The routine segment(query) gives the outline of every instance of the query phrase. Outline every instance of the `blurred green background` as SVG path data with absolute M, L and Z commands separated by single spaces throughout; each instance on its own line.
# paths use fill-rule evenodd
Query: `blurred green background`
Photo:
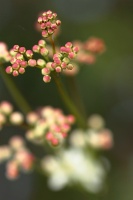
M 99 56 L 96 63 L 90 66 L 83 66 L 77 77 L 77 81 L 79 84 L 80 93 L 84 102 L 88 116 L 94 113 L 99 113 L 104 117 L 107 123 L 107 127 L 113 131 L 115 144 L 112 150 L 106 154 L 111 163 L 111 170 L 109 174 L 106 193 L 101 195 L 101 200 L 133 200 L 133 1 L 131 0 L 44 0 L 0 0 L 0 41 L 6 42 L 10 49 L 15 43 L 30 48 L 42 37 L 35 29 L 35 23 L 39 12 L 50 9 L 58 13 L 58 16 L 62 22 L 61 34 L 59 38 L 60 44 L 77 39 L 84 41 L 91 36 L 99 37 L 103 39 L 107 47 L 107 51 L 103 55 Z M 21 200 L 41 200 L 45 199 L 50 200 L 53 198 L 58 199 L 71 199 L 83 200 L 90 199 L 88 200 L 98 199 L 91 195 L 88 198 L 81 193 L 70 189 L 66 189 L 60 192 L 52 192 L 48 189 L 44 178 L 36 174 L 21 177 L 20 180 L 10 183 L 4 179 L 3 170 L 5 169 L 1 168 L 0 193 L 0 200 L 6 200 L 10 199 Z M 41 73 L 37 70 L 27 70 L 25 75 L 13 78 L 15 82 L 33 109 L 39 106 L 48 105 L 62 108 L 67 112 L 57 93 L 53 83 L 47 84 L 43 84 Z M 10 95 L 2 79 L 0 77 L 0 100 L 9 100 L 15 105 L 14 101 Z M 0 140 L 3 140 L 1 135 Z

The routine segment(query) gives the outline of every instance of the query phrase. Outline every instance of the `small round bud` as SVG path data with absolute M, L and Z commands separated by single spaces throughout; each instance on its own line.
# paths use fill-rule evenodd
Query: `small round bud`
M 13 51 L 18 52 L 19 48 L 19 45 L 14 45 L 13 47 Z
M 24 119 L 23 115 L 19 112 L 15 112 L 11 114 L 10 118 L 10 122 L 15 125 L 18 125 L 23 123 Z
M 39 39 L 38 44 L 40 47 L 44 47 L 46 43 L 44 40 L 40 40 Z
M 24 74 L 25 73 L 25 69 L 21 67 L 18 71 L 19 71 L 20 74 Z
M 20 63 L 20 66 L 24 68 L 27 67 L 27 61 L 22 60 Z
M 33 56 L 33 52 L 31 50 L 27 50 L 26 52 L 26 56 L 29 58 L 31 58 Z
M 76 53 L 70 52 L 68 55 L 69 58 L 71 59 L 75 58 L 76 55 L 74 54 Z
M 1 101 L 0 107 L 0 111 L 5 114 L 7 115 L 11 113 L 13 110 L 13 109 L 12 105 L 8 102 L 7 101 L 3 101 L 2 103 Z
M 28 65 L 31 67 L 35 67 L 36 65 L 37 64 L 35 59 L 32 59 L 28 60 Z
M 43 67 L 47 64 L 46 63 L 43 59 L 38 59 L 37 61 L 37 65 Z
M 48 32 L 44 30 L 43 32 L 42 30 L 42 37 L 46 38 L 47 36 L 48 38 Z
M 14 70 L 12 74 L 14 75 L 12 76 L 18 76 L 19 74 L 17 70 Z
M 42 75 L 46 75 L 50 74 L 50 70 L 47 68 L 43 68 L 41 71 Z
M 6 67 L 6 70 L 5 70 L 7 74 L 11 74 L 13 71 L 12 67 L 10 66 Z
M 19 67 L 19 64 L 15 63 L 12 65 L 13 70 L 14 68 L 16 71 Z
M 27 114 L 26 119 L 28 124 L 32 124 L 31 125 L 36 123 L 38 119 L 38 115 L 34 112 L 31 112 Z
M 41 48 L 40 51 L 41 55 L 46 56 L 47 56 L 49 52 L 48 49 L 44 48 Z
M 26 49 L 25 47 L 21 47 L 20 46 L 19 51 L 21 54 L 25 53 Z
M 45 75 L 43 78 L 43 80 L 46 84 L 47 83 L 51 81 L 51 77 L 49 75 Z
M 60 20 L 56 20 L 56 22 L 57 26 L 61 25 L 61 21 Z
M 19 136 L 14 136 L 10 139 L 9 143 L 12 149 L 13 148 L 15 150 L 17 150 L 23 147 L 24 145 L 24 140 Z
M 61 67 L 59 66 L 58 65 L 55 69 L 57 73 L 58 71 L 58 73 L 62 71 Z
M 38 53 L 40 49 L 41 48 L 37 45 L 34 45 L 32 49 L 33 51 Z
M 67 69 L 72 70 L 73 69 L 73 65 L 72 64 L 68 64 L 67 67 Z

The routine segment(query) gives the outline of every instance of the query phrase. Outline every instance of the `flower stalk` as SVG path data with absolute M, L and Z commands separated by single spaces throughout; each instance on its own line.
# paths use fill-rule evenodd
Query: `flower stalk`
M 77 121 L 78 126 L 81 128 L 86 129 L 87 125 L 86 124 L 86 119 L 84 119 L 84 118 L 80 113 L 80 112 L 77 108 L 73 102 L 70 98 L 66 90 L 66 89 L 63 84 L 59 76 L 57 76 L 57 73 L 53 72 L 53 77 L 59 93 L 63 101 L 67 107 L 70 112 L 74 115 Z M 55 44 L 53 39 L 51 35 L 50 40 L 53 50 L 53 56 L 56 53 Z
M 21 93 L 16 86 L 12 79 L 7 75 L 2 67 L 0 69 L 0 73 L 3 80 L 6 85 L 16 104 L 23 113 L 26 114 L 31 111 L 31 109 L 29 105 Z

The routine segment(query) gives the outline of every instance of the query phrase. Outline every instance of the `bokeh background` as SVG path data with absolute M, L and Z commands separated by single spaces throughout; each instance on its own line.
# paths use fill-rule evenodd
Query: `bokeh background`
M 84 66 L 77 77 L 80 92 L 84 102 L 88 116 L 94 113 L 101 114 L 105 119 L 108 127 L 113 131 L 115 144 L 112 150 L 106 154 L 111 164 L 111 169 L 107 183 L 107 192 L 100 197 L 101 200 L 133 200 L 133 0 L 45 0 L 0 0 L 0 41 L 6 42 L 10 49 L 15 43 L 29 48 L 41 38 L 40 33 L 35 30 L 35 23 L 39 12 L 50 9 L 58 13 L 58 15 L 62 22 L 61 34 L 59 38 L 60 44 L 77 39 L 84 41 L 91 36 L 100 37 L 106 42 L 107 50 L 103 55 L 99 56 L 96 63 L 90 66 Z M 51 192 L 47 187 L 45 179 L 38 174 L 32 173 L 29 175 L 23 175 L 17 180 L 13 182 L 6 180 L 4 173 L 4 166 L 0 166 L 0 200 L 7 200 L 11 199 L 20 200 L 41 200 L 45 199 L 49 200 L 54 199 L 65 199 L 89 200 L 98 199 L 92 195 L 87 197 L 75 190 L 69 189 L 65 189 L 60 192 Z M 53 83 L 48 84 L 44 84 L 41 76 L 38 70 L 28 70 L 25 75 L 14 78 L 15 83 L 33 108 L 45 105 L 51 105 L 65 109 L 65 108 L 58 95 Z M 0 76 L 0 100 L 10 100 L 15 106 L 15 103 Z M 0 143 L 4 143 L 10 135 L 11 130 L 7 130 L 0 134 Z M 21 134 L 21 130 L 12 130 L 12 134 Z

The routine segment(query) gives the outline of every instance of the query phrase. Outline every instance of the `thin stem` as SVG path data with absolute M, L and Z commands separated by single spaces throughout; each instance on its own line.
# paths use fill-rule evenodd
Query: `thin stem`
M 4 82 L 11 94 L 16 104 L 23 113 L 26 114 L 30 111 L 31 111 L 31 109 L 27 102 L 18 89 L 13 81 L 9 76 L 10 75 L 7 75 L 2 67 L 0 67 L 0 74 L 2 77 Z
M 87 119 L 85 109 L 82 101 L 81 96 L 79 93 L 79 91 L 75 77 L 71 76 L 73 77 L 66 77 L 66 80 L 68 84 L 67 84 L 69 88 L 70 94 L 72 97 L 75 103 L 86 120 L 86 117 Z
M 70 98 L 60 78 L 54 71 L 53 73 L 53 77 L 55 82 L 60 95 L 63 101 L 67 107 L 70 111 L 75 117 L 79 126 L 80 127 L 84 129 L 87 127 L 86 123 L 86 119 L 84 119 L 84 118 L 80 113 L 79 109 L 77 109 L 77 108 Z M 53 50 L 53 54 L 55 54 L 56 53 L 55 44 L 53 39 L 51 35 L 50 40 Z
M 56 52 L 54 41 L 52 37 L 53 36 L 50 36 L 50 40 L 53 50 L 53 54 L 57 53 Z
M 68 95 L 60 78 L 56 73 L 53 73 L 53 77 L 55 82 L 60 95 L 63 101 L 72 114 L 76 117 L 77 121 L 77 122 L 79 125 L 81 127 L 85 129 L 86 127 L 86 121 L 80 113 L 78 109 L 77 109 L 75 105 L 71 100 Z

